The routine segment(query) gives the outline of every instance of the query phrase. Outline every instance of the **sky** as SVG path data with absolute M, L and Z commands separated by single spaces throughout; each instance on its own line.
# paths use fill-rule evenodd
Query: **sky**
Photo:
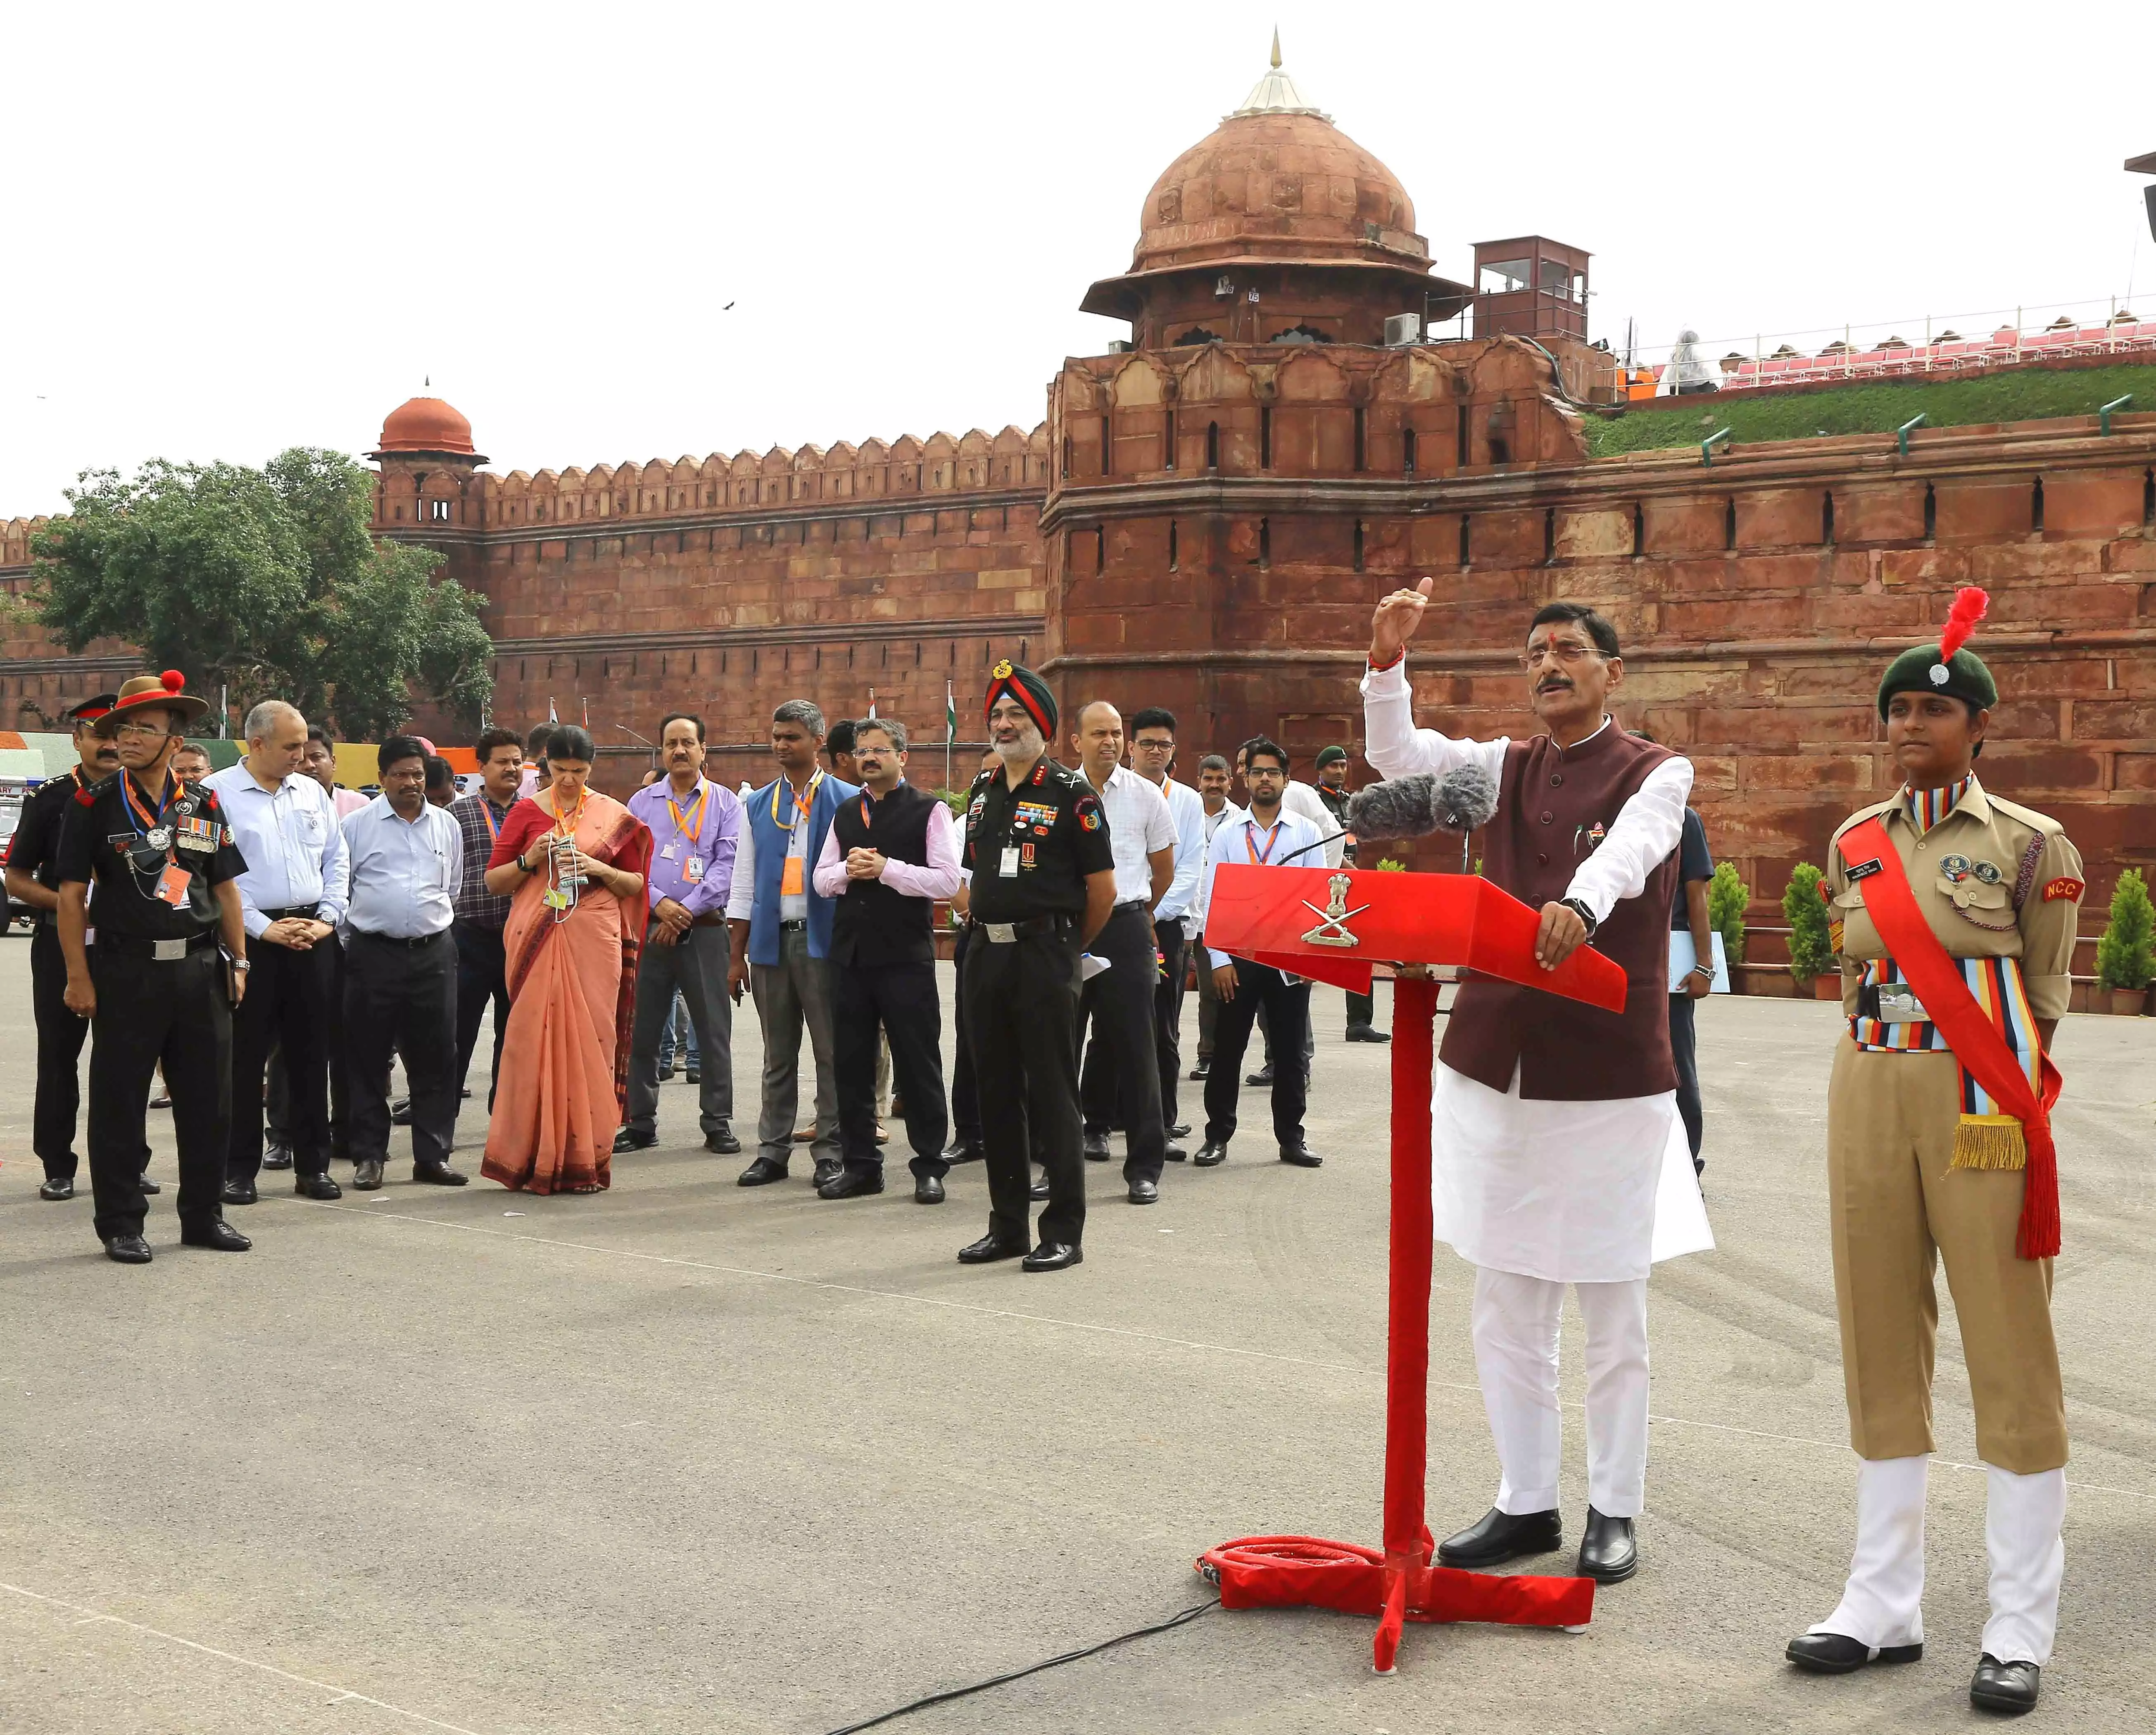
M 1537 232 L 1593 249 L 1591 334 L 1653 354 L 1691 325 L 1717 353 L 1783 332 L 1814 351 L 1841 329 L 1920 339 L 1926 316 L 1973 333 L 1991 313 L 2134 299 L 2156 314 L 2156 247 L 2127 157 L 2156 149 L 2156 105 L 2145 100 L 2156 7 L 2121 6 L 2072 33 L 2023 7 L 1864 3 L 1424 8 L 1409 3 L 943 8 L 884 4 L 558 6 L 118 4 L 0 8 L 0 143 L 8 221 L 0 281 L 0 519 L 58 510 L 79 472 L 165 459 L 257 463 L 294 444 L 368 450 L 388 411 L 426 388 L 461 408 L 498 472 L 1036 423 L 1060 358 L 1101 352 L 1127 327 L 1075 311 L 1088 283 L 1127 268 L 1147 189 L 1235 106 L 1264 69 L 1274 23 L 1301 91 L 1405 184 L 1441 275 L 1465 280 L 1476 240 Z

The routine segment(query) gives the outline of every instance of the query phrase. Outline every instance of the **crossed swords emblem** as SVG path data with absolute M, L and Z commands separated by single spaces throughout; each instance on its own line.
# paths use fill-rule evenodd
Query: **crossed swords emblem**
M 1318 925 L 1301 937 L 1305 943 L 1336 947 L 1352 947 L 1359 944 L 1359 938 L 1346 928 L 1348 920 L 1369 908 L 1368 903 L 1349 911 L 1346 902 L 1353 881 L 1348 874 L 1337 872 L 1330 879 L 1328 907 L 1322 909 L 1306 900 L 1302 900 L 1305 907 L 1321 918 Z

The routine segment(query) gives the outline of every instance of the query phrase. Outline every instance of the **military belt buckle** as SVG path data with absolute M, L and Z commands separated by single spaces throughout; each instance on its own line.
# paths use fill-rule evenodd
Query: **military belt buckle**
M 991 942 L 1003 944 L 1014 943 L 1017 938 L 1017 924 L 1011 922 L 985 922 L 981 925 Z
M 171 962 L 182 960 L 187 954 L 188 942 L 186 939 L 157 939 L 153 941 L 153 960 L 159 962 Z
M 1912 989 L 1902 985 L 1881 985 L 1877 988 L 1878 1019 L 1884 1023 L 1915 1023 L 1929 1021 L 1929 1014 Z

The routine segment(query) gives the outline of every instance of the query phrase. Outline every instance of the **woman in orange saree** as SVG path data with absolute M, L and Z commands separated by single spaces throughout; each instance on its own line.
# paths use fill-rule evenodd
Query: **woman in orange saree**
M 502 1185 L 540 1193 L 601 1191 L 610 1183 L 610 1152 L 622 1119 L 634 1003 L 634 980 L 648 915 L 644 881 L 651 858 L 652 834 L 623 804 L 586 788 L 594 749 L 586 731 L 564 725 L 547 739 L 549 784 L 512 808 L 500 829 L 485 877 L 488 891 L 515 898 L 504 933 L 511 1007 L 481 1173 Z

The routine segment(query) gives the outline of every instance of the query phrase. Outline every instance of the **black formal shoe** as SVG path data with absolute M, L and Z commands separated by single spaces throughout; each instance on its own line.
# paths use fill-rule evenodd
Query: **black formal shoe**
M 1106 1135 L 1100 1133 L 1085 1132 L 1082 1137 L 1082 1153 L 1086 1160 L 1094 1162 L 1106 1162 L 1111 1158 Z
M 685 1082 L 694 1086 L 701 1083 L 701 1074 L 699 1070 L 693 1068 L 685 1070 Z
M 612 1147 L 613 1153 L 618 1154 L 653 1147 L 659 1142 L 655 1131 L 639 1132 L 625 1126 L 617 1132 Z
M 412 1179 L 417 1183 L 448 1187 L 460 1187 L 468 1184 L 469 1177 L 452 1168 L 445 1163 L 419 1163 L 415 1161 Z
M 1208 1139 L 1192 1159 L 1194 1167 L 1217 1166 L 1225 1161 L 1228 1154 L 1228 1144 L 1224 1142 L 1216 1142 Z
M 1344 1039 L 1350 1043 L 1385 1044 L 1392 1040 L 1389 1033 L 1381 1033 L 1367 1024 L 1348 1025 Z
M 945 1161 L 952 1165 L 984 1158 L 984 1147 L 981 1141 L 955 1137 L 942 1154 Z
M 1037 1248 L 1024 1255 L 1021 1262 L 1021 1270 L 1029 1273 L 1063 1270 L 1082 1262 L 1082 1250 L 1077 1245 L 1044 1240 Z
M 977 1265 L 1030 1256 L 1025 1244 L 1001 1241 L 991 1234 L 961 1249 L 957 1256 L 961 1264 Z
M 160 1090 L 150 1097 L 147 1106 L 151 1110 L 169 1110 L 172 1106 L 172 1099 L 168 1091 Z
M 1158 1188 L 1157 1182 L 1147 1178 L 1139 1178 L 1132 1181 L 1128 1187 L 1128 1199 L 1132 1204 L 1147 1205 L 1157 1203 L 1158 1199 Z
M 362 1159 L 356 1163 L 352 1183 L 355 1191 L 370 1191 L 380 1189 L 383 1181 L 384 1162 L 377 1159 Z
M 1578 1573 L 1604 1585 L 1621 1582 L 1634 1575 L 1639 1564 L 1633 1519 L 1605 1516 L 1590 1506 L 1578 1558 Z
M 1305 1142 L 1299 1142 L 1292 1145 L 1281 1145 L 1279 1148 L 1279 1156 L 1281 1162 L 1296 1166 L 1312 1168 L 1322 1166 L 1322 1158 L 1312 1152 Z
M 1784 1653 L 1789 1661 L 1809 1671 L 1825 1674 L 1847 1674 L 1875 1662 L 1888 1666 L 1920 1661 L 1923 1650 L 1922 1643 L 1874 1649 L 1845 1635 L 1830 1633 L 1805 1633 L 1790 1640 Z
M 819 1188 L 844 1173 L 844 1166 L 842 1159 L 835 1157 L 816 1160 L 812 1173 L 812 1183 Z
M 1212 1062 L 1210 1057 L 1199 1059 L 1187 1076 L 1193 1082 L 1204 1082 L 1209 1076 Z
M 326 1173 L 315 1175 L 301 1174 L 295 1176 L 295 1193 L 324 1203 L 342 1198 L 342 1188 Z M 377 1162 L 372 1165 L 378 1179 L 382 1165 Z M 355 1163 L 356 1173 L 362 1164 Z
M 138 1265 L 150 1263 L 153 1255 L 148 1245 L 140 1234 L 105 1237 L 103 1243 L 107 1257 L 116 1262 Z
M 250 1180 L 227 1180 L 220 1190 L 220 1202 L 227 1205 L 252 1205 L 259 1201 L 255 1183 Z
M 1164 1147 L 1163 1156 L 1166 1161 L 1181 1163 L 1188 1160 L 1188 1152 L 1178 1144 L 1171 1142 Z
M 759 1186 L 783 1180 L 788 1177 L 788 1164 L 759 1155 L 737 1178 L 737 1185 L 744 1187 Z
M 162 1185 L 145 1173 L 138 1176 L 138 1185 L 146 1196 L 155 1196 L 162 1193 Z
M 1167 1138 L 1172 1141 L 1188 1137 L 1192 1129 L 1189 1123 L 1178 1122 L 1168 1126 L 1164 1129 Z M 1173 1160 L 1183 1160 L 1178 1157 Z
M 1562 1547 L 1561 1515 L 1556 1509 L 1522 1515 L 1504 1514 L 1493 1507 L 1477 1523 L 1445 1540 L 1439 1547 L 1438 1558 L 1444 1565 L 1462 1568 L 1481 1568 L 1498 1564 L 1515 1558 L 1555 1552 Z
M 1029 1189 L 1029 1198 L 1034 1201 L 1045 1201 L 1050 1198 L 1050 1186 L 1045 1175 L 1031 1182 Z
M 265 1148 L 261 1167 L 266 1170 L 286 1170 L 293 1168 L 293 1156 L 290 1147 L 281 1143 L 273 1142 Z
M 47 1201 L 61 1202 L 71 1199 L 74 1194 L 74 1183 L 72 1177 L 48 1178 L 39 1187 L 39 1197 Z
M 183 1228 L 181 1238 L 182 1245 L 218 1251 L 243 1252 L 251 1250 L 251 1240 L 218 1218 L 200 1225 Z
M 1247 1075 L 1245 1081 L 1246 1085 L 1253 1086 L 1269 1086 L 1274 1082 L 1275 1069 L 1272 1063 L 1268 1062 L 1256 1070 Z
M 884 1191 L 884 1178 L 880 1169 L 850 1169 L 841 1167 L 838 1173 L 819 1184 L 816 1190 L 819 1198 L 834 1200 L 879 1194 Z
M 676 1068 L 670 1062 L 659 1066 L 656 1075 L 659 1082 L 670 1081 L 675 1075 Z
M 1973 1707 L 2010 1715 L 2023 1714 L 2035 1707 L 2039 1698 L 2041 1671 L 2038 1665 L 2026 1661 L 2000 1662 L 1987 1652 L 1982 1654 L 1970 1685 L 1969 1696 Z
M 390 1115 L 392 1124 L 397 1126 L 406 1126 L 410 1123 L 411 1111 L 411 1099 L 408 1097 L 395 1100 L 391 1106 Z
M 707 1135 L 705 1141 L 705 1147 L 707 1151 L 719 1154 L 738 1154 L 742 1148 L 741 1141 L 729 1127 L 724 1127 Z
M 922 1204 L 941 1204 L 946 1201 L 946 1192 L 943 1180 L 940 1177 L 930 1175 L 916 1178 L 914 1193 L 915 1202 Z

